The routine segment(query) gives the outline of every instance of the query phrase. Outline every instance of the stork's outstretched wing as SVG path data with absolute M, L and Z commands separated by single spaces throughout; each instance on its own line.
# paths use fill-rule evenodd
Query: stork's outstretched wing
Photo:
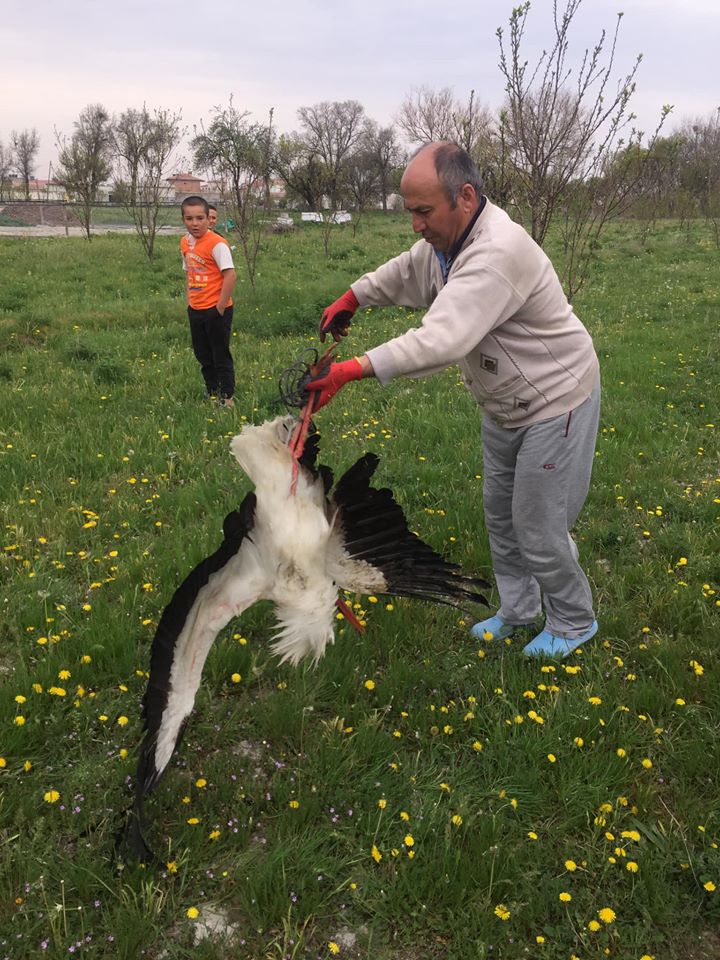
M 228 515 L 223 524 L 224 539 L 218 550 L 198 564 L 180 585 L 162 614 L 152 645 L 149 682 L 143 699 L 143 715 L 146 733 L 141 747 L 136 778 L 135 801 L 125 837 L 140 860 L 154 859 L 142 836 L 142 802 L 157 784 L 181 739 L 192 709 L 206 658 L 219 631 L 232 619 L 257 600 L 266 590 L 265 578 L 257 558 L 251 535 L 256 503 L 255 493 L 248 493 L 238 510 Z
M 136 857 L 145 862 L 154 858 L 142 835 L 142 804 L 163 774 L 181 738 L 194 704 L 206 657 L 220 629 L 260 598 L 274 600 L 279 626 L 271 649 L 283 659 L 295 663 L 310 655 L 317 661 L 333 638 L 334 613 L 338 587 L 361 593 L 388 593 L 462 606 L 468 603 L 487 603 L 477 589 L 488 586 L 483 580 L 466 577 L 409 529 L 404 515 L 389 489 L 375 489 L 369 484 L 379 458 L 367 453 L 343 476 L 328 499 L 333 477 L 329 468 L 317 464 L 318 435 L 308 437 L 298 466 L 288 445 L 297 420 L 287 416 L 256 426 L 247 424 L 230 447 L 257 491 L 246 496 L 239 510 L 225 518 L 223 543 L 215 553 L 198 564 L 177 590 L 160 620 L 152 646 L 150 676 L 143 703 L 146 733 L 140 750 L 134 803 L 124 837 Z
M 401 507 L 397 504 L 390 489 L 371 487 L 370 482 L 380 460 L 375 454 L 367 453 L 344 474 L 332 493 L 332 502 L 338 512 L 335 522 L 340 538 L 340 554 L 336 581 L 347 590 L 362 591 L 363 569 L 369 574 L 368 584 L 374 592 L 417 598 L 462 607 L 468 603 L 487 604 L 487 599 L 476 589 L 490 586 L 485 580 L 462 575 L 457 564 L 450 563 L 410 530 Z M 372 582 L 373 571 L 382 579 Z

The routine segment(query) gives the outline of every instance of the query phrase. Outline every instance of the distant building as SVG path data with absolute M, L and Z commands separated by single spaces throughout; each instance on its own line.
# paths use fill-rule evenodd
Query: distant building
M 66 195 L 65 188 L 54 180 L 31 178 L 29 181 L 29 194 L 31 200 L 56 201 L 62 201 L 66 199 Z M 21 178 L 14 178 L 11 182 L 11 195 L 13 199 L 25 199 L 25 181 Z
M 202 190 L 203 180 L 189 173 L 177 173 L 172 176 L 167 178 L 167 182 L 175 193 L 176 197 L 183 196 L 187 196 L 197 194 L 202 195 Z

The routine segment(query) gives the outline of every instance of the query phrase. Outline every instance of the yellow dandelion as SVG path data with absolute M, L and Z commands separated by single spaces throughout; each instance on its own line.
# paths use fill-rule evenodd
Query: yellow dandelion
M 188 908 L 186 912 L 186 916 L 190 919 L 195 919 L 199 916 L 200 910 L 196 907 L 193 906 Z
M 501 921 L 506 921 L 511 917 L 511 913 L 503 903 L 499 903 L 494 910 L 495 915 L 498 916 Z
M 290 800 L 288 806 L 292 809 L 298 809 L 300 805 L 299 801 L 295 799 L 291 800 Z
M 236 684 L 241 682 L 242 676 L 238 673 L 236 672 L 231 675 L 231 681 Z
M 117 720 L 117 724 L 122 727 L 123 727 L 128 724 L 129 721 L 127 716 L 121 715 Z
M 376 685 L 374 681 L 370 679 L 369 679 L 364 682 L 364 688 L 370 691 L 374 690 Z
M 462 824 L 463 823 L 463 819 L 461 815 L 457 814 L 456 814 L 452 816 L 451 821 L 453 825 L 458 826 Z
M 373 845 L 371 851 L 371 855 L 377 864 L 382 860 L 382 854 L 376 845 Z
M 573 872 L 577 870 L 577 865 L 575 861 L 569 859 L 565 861 L 565 867 L 568 871 Z
M 334 941 L 328 941 L 328 949 L 331 954 L 336 955 L 340 953 L 340 948 L 338 944 Z
M 639 865 L 634 861 L 628 861 L 626 865 L 627 870 L 632 873 L 637 873 L 639 870 Z
M 572 897 L 570 893 L 564 891 L 559 894 L 559 898 L 561 902 L 567 903 L 571 901 Z
M 415 845 L 415 841 L 412 835 L 408 834 L 404 838 L 404 845 L 407 847 L 411 847 Z
M 26 721 L 25 717 L 21 715 L 17 715 L 14 719 L 14 724 L 20 726 L 24 725 Z
M 50 803 L 56 803 L 60 798 L 60 793 L 56 790 L 52 789 L 44 793 L 43 798 L 45 802 Z
M 205 787 L 207 784 L 207 780 L 204 778 L 198 778 L 195 783 L 196 787 L 201 789 Z
M 646 769 L 650 769 L 654 766 L 652 760 L 648 758 L 644 758 L 641 762 L 643 767 Z
M 387 800 L 383 798 L 382 798 L 377 801 L 377 807 L 381 809 L 385 809 L 387 805 Z
M 716 890 L 716 886 L 713 881 L 709 880 L 703 884 L 704 889 L 709 892 L 713 892 Z
M 588 930 L 592 932 L 596 932 L 601 929 L 601 924 L 597 921 L 593 919 L 587 925 Z
M 615 911 L 612 908 L 606 907 L 598 910 L 598 915 L 601 921 L 606 924 L 611 924 L 615 921 L 616 917 Z

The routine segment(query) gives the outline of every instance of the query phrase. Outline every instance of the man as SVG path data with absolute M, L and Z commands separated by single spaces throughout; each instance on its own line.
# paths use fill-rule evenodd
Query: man
M 328 372 L 310 382 L 318 410 L 348 381 L 374 376 L 384 385 L 398 376 L 423 377 L 458 362 L 468 388 L 483 409 L 484 507 L 494 572 L 501 603 L 495 615 L 473 626 L 473 635 L 503 638 L 536 621 L 544 604 L 546 627 L 523 648 L 527 655 L 566 656 L 598 632 L 589 584 L 578 562 L 578 550 L 569 533 L 585 501 L 591 475 L 600 404 L 599 366 L 589 333 L 572 311 L 550 260 L 528 234 L 482 194 L 482 180 L 470 157 L 454 143 L 436 142 L 423 147 L 408 164 L 400 188 L 415 231 L 424 237 L 409 250 L 361 278 L 323 313 L 320 338 L 346 336 L 352 315 L 359 306 L 401 305 L 428 308 L 420 325 L 354 359 L 330 364 Z

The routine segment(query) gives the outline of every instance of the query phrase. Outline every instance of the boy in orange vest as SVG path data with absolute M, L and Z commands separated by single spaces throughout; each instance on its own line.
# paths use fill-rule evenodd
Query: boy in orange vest
M 231 296 L 236 277 L 231 251 L 225 239 L 210 230 L 208 203 L 203 197 L 191 196 L 184 199 L 181 206 L 182 218 L 188 233 L 181 238 L 181 250 L 186 278 L 187 305 L 193 351 L 199 363 L 209 397 L 218 396 L 221 406 L 232 407 L 235 386 L 234 363 L 229 349 L 233 311 Z

